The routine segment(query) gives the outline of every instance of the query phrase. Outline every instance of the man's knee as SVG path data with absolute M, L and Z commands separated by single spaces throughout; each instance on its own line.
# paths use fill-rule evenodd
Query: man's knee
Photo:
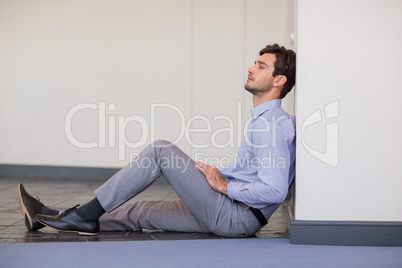
M 152 143 L 151 142 L 151 147 L 154 148 L 166 148 L 174 146 L 170 141 L 164 140 L 157 140 Z

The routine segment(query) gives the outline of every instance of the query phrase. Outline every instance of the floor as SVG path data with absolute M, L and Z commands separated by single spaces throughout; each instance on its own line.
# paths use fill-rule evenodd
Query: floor
M 0 267 L 25 267 L 29 266 L 42 267 L 130 267 L 134 265 L 142 267 L 303 267 L 402 267 L 402 247 L 360 247 L 297 245 L 290 244 L 288 230 L 289 221 L 286 206 L 282 205 L 274 214 L 267 225 L 252 238 L 244 239 L 227 239 L 210 234 L 144 231 L 140 232 L 102 232 L 93 237 L 82 236 L 72 233 L 60 233 L 46 227 L 36 232 L 27 232 L 19 206 L 17 188 L 18 183 L 22 182 L 30 194 L 39 196 L 42 202 L 61 210 L 84 203 L 93 198 L 93 190 L 100 185 L 101 181 L 22 180 L 0 179 Z M 133 200 L 168 200 L 178 198 L 170 186 L 162 181 L 158 181 Z M 94 243 L 86 243 L 89 241 L 101 241 Z M 44 259 L 43 251 L 47 254 Z M 239 252 L 252 254 L 238 254 Z
M 289 244 L 288 238 L 269 238 L 267 239 L 208 239 L 186 240 L 156 241 L 113 241 L 86 243 L 88 242 L 60 243 L 16 243 L 0 244 L 0 267 L 54 267 L 61 268 L 82 267 L 86 268 L 137 267 L 175 268 L 180 267 L 190 268 L 221 267 L 233 268 L 240 267 L 264 268 L 268 267 L 283 268 L 295 267 L 300 268 L 322 267 L 329 268 L 353 268 L 357 267 L 372 268 L 393 268 L 402 267 L 402 247 L 362 247 L 298 245 Z
M 44 228 L 34 232 L 30 232 L 26 229 L 19 205 L 17 187 L 18 183 L 22 182 L 27 192 L 34 196 L 38 196 L 44 204 L 60 210 L 64 210 L 79 204 L 83 204 L 90 200 L 94 197 L 93 190 L 103 183 L 100 181 L 93 180 L 89 181 L 73 181 L 30 179 L 25 180 L 7 179 L 0 179 L 0 243 L 20 243 L 39 242 L 110 241 L 132 241 L 155 240 L 187 240 L 210 239 L 225 239 L 221 237 L 211 234 L 189 233 L 164 232 L 143 230 L 143 232 L 102 232 L 97 236 L 80 236 L 74 233 L 60 233 L 49 228 Z M 273 215 L 270 219 L 268 224 L 257 233 L 252 239 L 261 238 L 288 238 L 290 233 L 288 233 L 289 219 L 286 206 L 282 205 Z M 157 180 L 154 184 L 145 191 L 130 201 L 131 202 L 142 200 L 170 200 L 178 198 L 172 188 L 164 180 Z

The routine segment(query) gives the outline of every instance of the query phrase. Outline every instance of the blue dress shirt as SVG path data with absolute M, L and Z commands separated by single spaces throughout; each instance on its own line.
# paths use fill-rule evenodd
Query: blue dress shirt
M 287 114 L 281 107 L 281 99 L 276 99 L 261 104 L 251 110 L 252 116 L 252 120 L 239 149 L 236 159 L 232 164 L 220 170 L 221 174 L 225 176 L 229 182 L 227 190 L 229 197 L 239 201 L 247 205 L 261 210 L 267 220 L 279 206 L 282 201 L 286 198 L 289 186 L 293 181 L 295 170 L 295 117 Z

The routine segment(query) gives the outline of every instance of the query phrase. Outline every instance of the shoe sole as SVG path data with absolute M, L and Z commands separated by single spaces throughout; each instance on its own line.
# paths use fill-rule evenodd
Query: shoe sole
M 25 224 L 28 230 L 30 231 L 34 230 L 33 229 L 32 219 L 30 218 L 26 208 L 23 202 L 21 194 L 21 184 L 18 185 L 19 200 L 21 211 L 22 214 L 25 220 Z
M 70 230 L 64 230 L 58 229 L 48 225 L 40 220 L 41 219 L 36 218 L 37 221 L 48 227 L 52 229 L 60 232 L 77 233 L 80 235 L 91 236 L 95 236 L 99 234 L 97 233 L 81 232 L 80 231 Z

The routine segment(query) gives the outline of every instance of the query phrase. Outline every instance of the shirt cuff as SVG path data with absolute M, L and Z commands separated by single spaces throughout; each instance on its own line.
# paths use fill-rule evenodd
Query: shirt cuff
M 239 195 L 242 185 L 242 183 L 241 183 L 230 181 L 227 186 L 227 190 L 228 196 L 229 197 L 232 199 L 238 200 L 239 202 Z

